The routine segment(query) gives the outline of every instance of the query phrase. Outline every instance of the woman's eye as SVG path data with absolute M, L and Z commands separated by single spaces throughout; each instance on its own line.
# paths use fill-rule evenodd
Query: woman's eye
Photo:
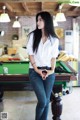
M 39 20 L 42 21 L 42 19 Z
M 40 21 L 42 21 L 41 17 L 39 20 Z

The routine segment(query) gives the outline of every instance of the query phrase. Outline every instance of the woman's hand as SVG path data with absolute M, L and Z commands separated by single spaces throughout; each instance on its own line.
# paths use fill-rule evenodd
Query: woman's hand
M 45 78 L 45 74 L 43 74 L 43 70 L 37 68 L 35 71 L 42 77 L 43 80 Z
M 38 69 L 34 70 L 41 76 L 44 81 L 50 74 L 54 73 L 54 70 L 49 70 L 43 69 L 45 70 Z
M 49 75 L 54 73 L 54 70 L 45 70 L 42 72 L 44 75 L 44 81 Z

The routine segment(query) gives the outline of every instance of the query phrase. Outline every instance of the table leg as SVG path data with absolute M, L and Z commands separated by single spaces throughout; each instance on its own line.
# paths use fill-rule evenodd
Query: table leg
M 0 85 L 0 102 L 2 102 L 4 92 L 2 87 Z
M 60 115 L 61 117 L 62 111 L 62 100 L 61 96 L 62 92 L 62 86 L 61 86 L 57 85 L 59 86 L 54 86 L 53 91 L 51 97 L 51 104 L 52 116 L 53 114 L 52 119 L 55 120 L 61 120 Z

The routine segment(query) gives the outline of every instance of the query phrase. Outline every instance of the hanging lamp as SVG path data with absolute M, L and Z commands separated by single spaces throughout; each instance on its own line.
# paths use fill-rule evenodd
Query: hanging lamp
M 5 22 L 10 22 L 10 18 L 8 14 L 9 13 L 5 13 L 6 6 L 3 6 L 3 12 L 0 16 L 0 22 L 5 23 L 3 22 L 7 23 Z
M 15 28 L 20 28 L 21 26 L 21 25 L 18 19 L 18 16 L 15 17 L 16 20 L 14 22 L 12 27 Z
M 58 22 L 62 22 L 66 21 L 66 18 L 63 12 L 61 12 L 63 5 L 60 5 L 59 8 L 59 13 L 56 14 L 55 20 Z

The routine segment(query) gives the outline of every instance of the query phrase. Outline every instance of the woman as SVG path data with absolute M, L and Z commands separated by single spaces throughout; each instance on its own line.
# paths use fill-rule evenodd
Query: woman
M 44 11 L 39 13 L 36 16 L 36 29 L 29 34 L 29 40 L 27 46 L 27 48 L 29 55 L 30 62 L 29 77 L 34 90 L 37 97 L 38 101 L 36 108 L 36 113 L 35 120 L 47 120 L 49 106 L 50 98 L 51 93 L 53 85 L 54 85 L 55 77 L 54 70 L 55 68 L 56 58 L 58 54 L 58 50 L 59 40 L 58 40 L 54 31 L 53 24 L 53 20 L 49 12 Z

